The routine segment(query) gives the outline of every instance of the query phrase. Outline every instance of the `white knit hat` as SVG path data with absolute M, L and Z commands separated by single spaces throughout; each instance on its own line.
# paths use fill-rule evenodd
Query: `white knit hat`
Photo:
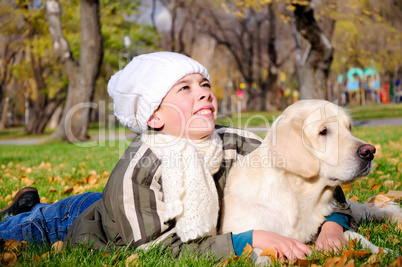
M 126 67 L 112 76 L 108 84 L 108 92 L 113 100 L 114 106 L 114 114 L 121 123 L 132 131 L 139 134 L 147 129 L 147 122 L 153 113 L 159 106 L 165 96 L 176 82 L 185 76 L 190 74 L 199 73 L 209 80 L 209 74 L 205 67 L 196 61 L 188 57 L 178 53 L 170 52 L 156 52 L 154 53 L 146 54 L 135 57 Z

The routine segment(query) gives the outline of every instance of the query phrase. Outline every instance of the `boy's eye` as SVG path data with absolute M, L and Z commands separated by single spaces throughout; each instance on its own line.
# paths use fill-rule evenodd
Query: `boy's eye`
M 205 87 L 211 88 L 211 85 L 208 83 L 203 84 L 200 86 Z
M 181 91 L 189 89 L 189 86 L 185 86 L 183 87 L 178 91 Z

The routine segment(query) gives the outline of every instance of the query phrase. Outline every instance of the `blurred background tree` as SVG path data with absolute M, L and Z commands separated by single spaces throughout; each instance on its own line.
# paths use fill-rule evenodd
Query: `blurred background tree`
M 335 83 L 339 74 L 343 74 L 351 67 L 372 67 L 394 80 L 401 77 L 402 43 L 402 2 L 395 0 L 376 1 L 372 0 L 244 0 L 227 1 L 207 0 L 157 0 L 135 1 L 92 0 L 56 1 L 9 0 L 0 2 L 0 89 L 1 113 L 0 128 L 14 124 L 24 124 L 27 133 L 41 133 L 55 121 L 62 121 L 53 136 L 65 137 L 64 118 L 71 107 L 84 102 L 93 103 L 77 111 L 81 116 L 81 122 L 71 128 L 76 139 L 87 139 L 88 121 L 107 116 L 111 109 L 101 107 L 101 103 L 108 107 L 107 82 L 112 74 L 123 67 L 134 55 L 160 50 L 176 51 L 192 57 L 204 64 L 210 71 L 214 92 L 218 97 L 223 113 L 230 113 L 229 105 L 241 100 L 242 110 L 279 110 L 290 104 L 284 102 L 285 97 L 302 98 L 328 98 L 328 83 Z M 90 14 L 80 11 L 80 6 L 91 3 L 100 9 L 91 18 L 100 21 L 99 29 L 87 28 L 91 25 L 83 20 Z M 47 3 L 60 3 L 59 28 L 55 30 L 45 9 Z M 94 34 L 98 30 L 102 37 L 90 45 L 83 33 Z M 63 44 L 65 53 L 58 54 L 56 44 Z M 55 32 L 64 40 L 56 42 Z M 73 102 L 73 92 L 80 92 Z M 94 50 L 97 43 L 102 50 Z M 77 86 L 78 80 L 81 85 L 82 92 Z M 69 72 L 66 64 L 73 66 Z

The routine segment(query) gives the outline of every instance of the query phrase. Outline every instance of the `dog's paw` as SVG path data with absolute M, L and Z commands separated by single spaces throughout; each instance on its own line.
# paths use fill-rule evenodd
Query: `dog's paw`
M 372 253 L 377 254 L 379 253 L 380 249 L 381 248 L 373 244 L 363 236 L 359 234 L 356 232 L 349 231 L 345 231 L 344 233 L 346 238 L 349 240 L 353 240 L 356 239 L 360 242 L 364 249 L 367 249 L 371 251 Z M 385 248 L 382 248 L 384 253 L 393 253 L 393 251 L 389 249 Z

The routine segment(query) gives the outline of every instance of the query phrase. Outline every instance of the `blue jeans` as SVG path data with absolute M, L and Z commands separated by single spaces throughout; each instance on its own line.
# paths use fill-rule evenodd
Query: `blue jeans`
M 82 194 L 72 196 L 52 204 L 39 203 L 33 207 L 31 211 L 12 216 L 6 216 L 0 224 L 0 238 L 6 240 L 13 239 L 17 241 L 38 242 L 48 242 L 52 244 L 57 241 L 63 241 L 74 220 L 87 208 L 102 197 L 102 193 L 87 192 Z

